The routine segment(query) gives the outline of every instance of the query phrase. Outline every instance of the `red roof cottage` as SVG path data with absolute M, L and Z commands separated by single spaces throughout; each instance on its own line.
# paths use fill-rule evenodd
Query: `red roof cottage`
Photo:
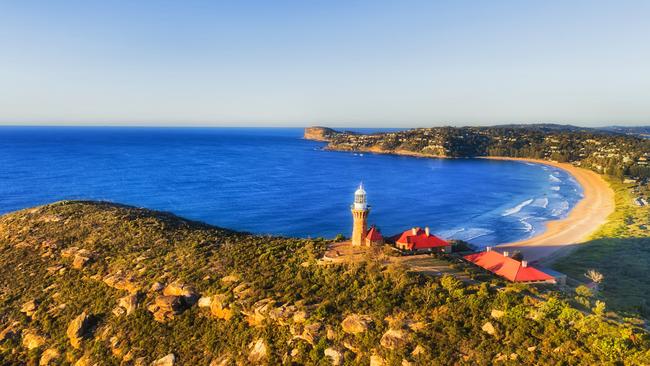
M 396 247 L 403 250 L 414 251 L 435 251 L 447 253 L 451 253 L 451 244 L 448 242 L 434 235 L 430 234 L 428 227 L 423 230 L 420 228 L 413 228 L 403 232 L 396 241 Z
M 378 228 L 377 228 L 373 225 L 367 233 L 365 238 L 366 244 L 367 246 L 376 245 L 380 245 L 384 244 L 384 239 Z
M 464 256 L 465 259 L 499 276 L 503 277 L 512 282 L 539 282 L 556 283 L 556 278 L 543 271 L 528 265 L 526 261 L 519 261 L 510 257 L 508 252 L 504 250 L 503 254 L 494 251 L 488 246 L 485 251 Z

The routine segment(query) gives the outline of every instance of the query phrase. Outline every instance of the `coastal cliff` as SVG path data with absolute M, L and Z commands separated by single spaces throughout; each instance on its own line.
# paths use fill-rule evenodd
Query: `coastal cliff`
M 423 276 L 406 272 L 403 268 L 381 266 L 375 261 L 325 266 L 317 264 L 328 242 L 321 239 L 313 240 L 250 235 L 191 221 L 167 213 L 103 202 L 66 201 L 0 215 L 0 359 L 3 365 L 95 364 L 174 365 L 296 364 L 300 365 L 341 364 L 421 364 L 490 364 L 508 359 L 523 364 L 603 364 L 617 362 L 628 364 L 648 364 L 650 343 L 649 337 L 627 325 L 612 323 L 574 308 L 557 293 L 509 285 L 496 278 L 493 284 L 473 281 L 465 283 L 451 276 Z M 541 341 L 540 334 L 554 342 Z
M 304 133 L 303 138 L 310 140 L 327 142 L 331 140 L 338 132 L 333 129 L 325 127 L 313 126 L 315 127 L 309 127 L 304 129 Z

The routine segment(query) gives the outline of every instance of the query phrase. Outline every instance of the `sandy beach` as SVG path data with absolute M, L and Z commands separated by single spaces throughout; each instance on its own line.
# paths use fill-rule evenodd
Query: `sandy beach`
M 525 259 L 532 262 L 537 261 L 547 263 L 558 257 L 567 253 L 578 244 L 585 242 L 600 226 L 606 222 L 608 217 L 614 210 L 614 193 L 607 182 L 598 173 L 566 163 L 560 163 L 543 160 L 495 157 L 489 157 L 489 159 L 500 160 L 513 160 L 543 164 L 563 169 L 573 176 L 582 187 L 584 196 L 569 213 L 566 218 L 547 222 L 545 231 L 541 234 L 528 239 L 499 245 L 499 247 L 506 247 L 521 251 Z

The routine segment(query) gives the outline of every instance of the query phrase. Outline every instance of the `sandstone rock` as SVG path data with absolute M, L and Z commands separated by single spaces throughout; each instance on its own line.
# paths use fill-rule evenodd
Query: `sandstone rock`
M 319 332 L 322 326 L 320 323 L 312 323 L 314 324 L 305 325 L 301 334 L 294 337 L 304 340 L 313 346 L 317 341 L 319 336 Z
M 496 334 L 496 330 L 491 322 L 487 321 L 482 327 L 482 330 L 487 333 L 491 335 L 495 335 Z
M 239 276 L 235 274 L 231 274 L 231 275 L 226 276 L 221 279 L 221 282 L 227 285 L 234 283 L 241 281 L 240 280 Z
M 249 297 L 252 293 L 253 292 L 249 285 L 245 283 L 242 283 L 233 289 L 233 293 L 237 298 L 242 299 Z
M 355 314 L 351 314 L 346 317 L 341 324 L 344 332 L 352 334 L 359 334 L 364 332 L 367 330 L 372 319 L 368 316 Z
M 20 334 L 20 328 L 18 328 L 19 324 L 18 322 L 13 322 L 13 323 L 6 327 L 1 331 L 0 332 L 0 342 L 2 342 L 8 339 L 16 339 Z
M 370 357 L 370 366 L 385 366 L 386 364 L 385 360 L 381 357 L 378 355 L 375 354 Z
M 295 316 L 296 310 L 296 306 L 294 305 L 284 304 L 284 305 L 270 310 L 268 314 L 269 318 L 277 322 L 281 325 L 288 325 L 291 319 Z
M 343 342 L 343 346 L 347 349 L 355 353 L 359 353 L 360 352 L 360 348 L 356 345 L 354 344 L 350 341 L 347 340 Z
M 399 329 L 390 329 L 385 332 L 380 341 L 380 344 L 385 348 L 393 350 L 401 348 L 405 346 L 409 341 L 409 337 L 407 333 L 403 330 Z
M 125 290 L 132 294 L 138 293 L 139 289 L 139 285 L 135 281 L 135 277 L 131 276 L 120 271 L 114 274 L 110 274 L 103 278 L 103 282 L 110 287 L 120 290 Z
M 172 353 L 169 354 L 151 363 L 151 366 L 173 366 L 176 360 L 175 355 Z
M 53 348 L 48 348 L 43 352 L 39 361 L 39 366 L 46 366 L 55 364 L 57 359 L 61 356 L 58 350 Z
M 158 282 L 154 282 L 150 288 L 149 292 L 156 292 L 160 291 L 164 289 L 164 285 L 162 283 Z
M 67 336 L 70 340 L 71 345 L 76 349 L 79 349 L 81 342 L 86 335 L 88 330 L 89 322 L 89 318 L 85 311 L 78 316 L 73 320 L 70 323 L 66 331 Z
M 202 296 L 198 301 L 198 306 L 202 308 L 209 308 L 211 305 L 211 297 Z
M 118 301 L 118 305 L 126 310 L 126 314 L 129 315 L 135 310 L 137 306 L 139 301 L 139 297 L 138 294 L 131 294 L 133 295 L 128 295 L 119 299 Z
M 267 356 L 267 347 L 263 339 L 258 339 L 257 341 L 250 343 L 249 347 L 251 350 L 248 357 L 249 362 L 253 363 L 257 363 L 263 361 Z
M 343 354 L 339 351 L 333 348 L 328 348 L 324 350 L 324 354 L 325 356 L 330 358 L 332 365 L 336 366 L 340 365 L 343 358 Z
M 212 315 L 219 319 L 228 320 L 234 315 L 233 310 L 226 304 L 226 300 L 227 296 L 224 294 L 220 294 L 212 296 L 210 310 Z
M 148 309 L 153 314 L 156 321 L 163 322 L 174 318 L 175 315 L 182 313 L 183 309 L 183 305 L 181 302 L 180 297 L 176 296 L 166 296 L 162 295 L 156 297 L 154 303 L 149 306 Z
M 530 346 L 532 347 L 528 347 L 527 349 L 529 352 L 533 352 L 536 351 L 537 347 L 538 346 Z
M 126 311 L 123 307 L 119 306 L 116 306 L 116 307 L 111 310 L 113 311 L 111 311 L 114 316 L 119 317 L 125 314 L 126 312 Z
M 228 366 L 230 363 L 231 359 L 231 355 L 229 354 L 225 354 L 213 359 L 209 365 L 210 366 Z
M 275 300 L 268 298 L 260 300 L 253 305 L 252 311 L 243 312 L 246 316 L 247 321 L 250 326 L 261 326 L 265 320 L 269 317 L 269 314 L 273 308 L 275 304 Z
M 305 322 L 308 316 L 308 314 L 306 311 L 302 310 L 298 311 L 296 311 L 293 315 L 293 321 L 297 323 L 301 323 Z
M 78 359 L 74 365 L 75 366 L 92 366 L 97 365 L 92 362 L 92 360 L 89 354 L 85 354 L 79 359 Z
M 194 304 L 197 300 L 199 296 L 193 287 L 184 283 L 179 281 L 175 281 L 166 286 L 163 290 L 163 295 L 168 296 L 178 296 L 182 298 L 186 305 L 190 306 Z
M 413 366 L 414 364 L 414 363 L 406 359 L 402 359 L 401 366 Z
M 20 310 L 20 312 L 24 313 L 28 316 L 31 317 L 36 311 L 38 306 L 38 302 L 36 300 L 32 300 L 23 304 Z
M 134 360 L 133 366 L 146 366 L 146 357 L 139 357 Z
M 491 311 L 491 317 L 495 319 L 498 319 L 504 316 L 505 314 L 505 312 L 501 310 L 493 309 Z
M 28 331 L 23 333 L 22 343 L 24 347 L 30 350 L 41 347 L 45 344 L 46 340 L 44 337 L 38 334 L 34 331 Z
M 412 351 L 411 355 L 415 357 L 416 357 L 425 353 L 426 351 L 421 345 L 417 345 L 413 351 Z
M 74 246 L 73 247 L 69 247 L 62 250 L 61 251 L 61 256 L 64 258 L 69 258 L 75 255 L 79 249 L 78 247 Z
M 73 260 L 72 267 L 75 269 L 82 269 L 91 259 L 90 257 L 82 255 L 78 253 L 76 253 Z

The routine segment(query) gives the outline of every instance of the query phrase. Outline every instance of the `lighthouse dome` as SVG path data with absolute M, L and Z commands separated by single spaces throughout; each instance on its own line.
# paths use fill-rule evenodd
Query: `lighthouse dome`
M 358 188 L 355 192 L 354 203 L 354 209 L 357 210 L 365 210 L 367 209 L 367 205 L 366 192 L 363 187 L 363 184 L 361 183 Z

